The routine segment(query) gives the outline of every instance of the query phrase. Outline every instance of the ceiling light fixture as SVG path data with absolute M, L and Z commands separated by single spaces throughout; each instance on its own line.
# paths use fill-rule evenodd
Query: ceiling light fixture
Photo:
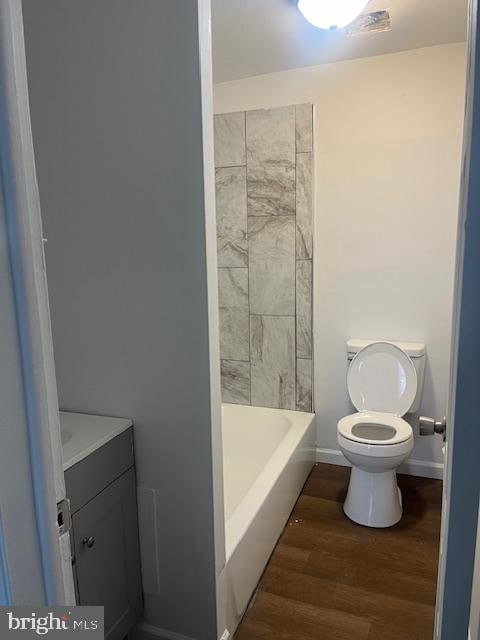
M 315 26 L 322 29 L 332 29 L 345 27 L 351 23 L 362 11 L 369 0 L 298 0 L 297 5 L 299 10 L 307 20 Z

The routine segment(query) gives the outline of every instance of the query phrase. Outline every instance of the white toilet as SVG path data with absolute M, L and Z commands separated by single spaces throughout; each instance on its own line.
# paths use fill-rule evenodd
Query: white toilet
M 402 517 L 402 497 L 396 481 L 396 468 L 410 456 L 414 442 L 412 427 L 401 417 L 419 409 L 422 392 L 425 366 L 425 345 L 418 343 L 376 341 L 370 340 L 349 340 L 347 344 L 348 358 L 350 362 L 347 375 L 347 385 L 350 398 L 358 413 L 346 416 L 337 423 L 338 442 L 343 454 L 352 465 L 348 494 L 344 506 L 344 512 L 353 522 L 372 527 L 388 527 L 397 523 Z

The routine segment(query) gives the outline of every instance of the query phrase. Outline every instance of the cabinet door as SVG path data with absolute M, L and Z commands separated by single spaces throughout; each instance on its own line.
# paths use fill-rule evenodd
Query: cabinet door
M 100 605 L 105 607 L 105 638 L 112 640 L 123 639 L 141 613 L 142 604 L 140 564 L 134 468 L 131 468 L 78 511 L 72 518 L 78 587 L 79 605 Z

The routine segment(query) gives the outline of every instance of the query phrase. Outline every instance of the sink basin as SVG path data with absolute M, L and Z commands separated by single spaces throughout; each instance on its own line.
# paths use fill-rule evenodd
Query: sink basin
M 132 419 L 90 415 L 78 413 L 60 411 L 61 436 L 64 471 L 68 469 L 132 426 Z
M 66 428 L 62 426 L 61 431 L 61 441 L 62 445 L 63 445 L 71 439 L 72 435 L 71 431 Z

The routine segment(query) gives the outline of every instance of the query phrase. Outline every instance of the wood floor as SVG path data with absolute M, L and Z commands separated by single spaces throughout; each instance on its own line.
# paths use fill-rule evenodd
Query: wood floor
M 397 477 L 403 495 L 404 515 L 399 524 L 389 529 L 371 529 L 354 524 L 344 516 L 342 509 L 349 478 L 349 468 L 322 464 L 315 467 L 307 482 L 261 580 L 258 591 L 235 635 L 236 640 L 432 640 L 433 632 L 441 507 L 441 481 L 402 475 Z

